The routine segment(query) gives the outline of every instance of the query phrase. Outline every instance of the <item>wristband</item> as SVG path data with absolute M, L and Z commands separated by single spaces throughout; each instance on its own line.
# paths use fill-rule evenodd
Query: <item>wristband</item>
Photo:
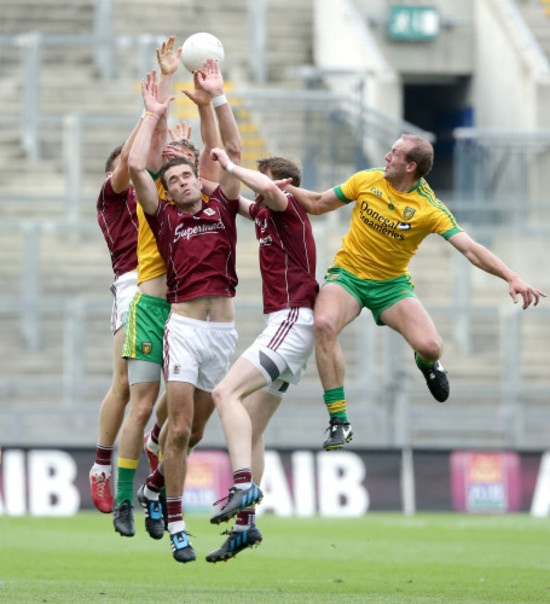
M 225 169 L 228 173 L 232 173 L 235 167 L 235 164 L 231 161 L 229 161 L 225 167 Z
M 211 98 L 212 103 L 215 108 L 227 103 L 228 102 L 226 97 L 223 93 L 217 96 Z
M 146 111 L 145 113 L 145 117 L 149 116 L 153 116 L 157 121 L 160 119 L 159 116 L 155 113 L 150 111 Z

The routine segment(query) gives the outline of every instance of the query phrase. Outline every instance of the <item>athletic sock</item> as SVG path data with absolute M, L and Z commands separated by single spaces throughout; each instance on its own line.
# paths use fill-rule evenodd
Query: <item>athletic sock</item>
M 159 498 L 160 492 L 154 491 L 150 489 L 147 485 L 145 485 L 143 490 L 143 494 L 144 494 L 146 498 L 152 501 L 159 501 Z
M 163 488 L 165 483 L 165 479 L 162 466 L 160 463 L 155 471 L 147 477 L 146 482 L 146 488 L 151 492 L 155 492 L 158 496 L 161 492 Z
M 236 522 L 233 528 L 234 531 L 241 531 L 248 530 L 251 526 L 255 524 L 255 508 L 256 507 L 252 506 L 238 512 L 236 519 Z
M 428 362 L 421 360 L 419 356 L 415 351 L 415 360 L 418 368 L 421 369 L 425 369 L 423 370 L 433 367 L 434 363 L 435 362 Z
M 342 419 L 346 424 L 348 421 L 346 411 L 346 401 L 343 387 L 340 387 L 324 391 L 323 398 L 331 419 L 336 418 Z
M 96 476 L 103 474 L 106 478 L 110 478 L 112 473 L 111 465 L 102 465 L 95 463 L 92 467 L 92 474 Z
M 107 466 L 111 467 L 112 454 L 113 450 L 113 446 L 105 446 L 98 443 L 96 446 L 96 453 L 95 458 L 94 465 Z
M 119 504 L 128 499 L 133 504 L 134 494 L 134 479 L 139 460 L 134 460 L 122 458 L 119 457 L 118 462 L 118 468 L 117 489 L 116 502 Z
M 167 503 L 168 527 L 171 534 L 178 532 L 185 529 L 185 525 L 183 520 L 182 497 L 167 497 L 166 501 Z M 183 528 L 177 528 L 181 525 L 178 523 L 183 523 Z
M 251 486 L 252 482 L 252 474 L 250 468 L 243 468 L 233 472 L 233 476 L 234 486 L 239 489 L 247 489 Z
M 150 438 L 152 442 L 158 445 L 159 443 L 159 439 L 161 428 L 157 422 L 156 421 L 150 433 Z
M 145 448 L 152 453 L 158 457 L 160 452 L 160 446 L 158 437 L 160 433 L 160 429 L 157 423 L 155 423 L 145 442 Z

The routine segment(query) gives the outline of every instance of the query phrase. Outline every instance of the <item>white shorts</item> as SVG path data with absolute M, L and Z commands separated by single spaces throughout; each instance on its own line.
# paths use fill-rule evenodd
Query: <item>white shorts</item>
M 113 336 L 119 328 L 125 325 L 128 313 L 130 303 L 134 295 L 138 290 L 137 284 L 138 276 L 137 271 L 130 271 L 119 276 L 113 283 L 110 288 L 112 301 L 111 322 L 111 329 Z
M 299 384 L 314 348 L 314 318 L 312 309 L 294 307 L 265 315 L 266 327 L 251 346 L 243 352 L 241 356 L 253 364 L 262 374 L 269 384 L 264 389 L 276 396 L 284 397 L 289 384 Z
M 197 388 L 211 393 L 215 387 L 227 373 L 237 345 L 237 332 L 233 323 L 223 323 L 197 320 L 170 313 L 165 329 L 164 338 L 164 374 L 166 382 L 173 381 L 191 383 Z

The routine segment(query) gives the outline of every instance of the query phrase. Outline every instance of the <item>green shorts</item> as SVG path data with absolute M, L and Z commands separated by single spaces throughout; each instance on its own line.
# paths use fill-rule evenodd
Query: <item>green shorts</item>
M 345 289 L 358 300 L 361 308 L 365 307 L 369 309 L 378 325 L 385 325 L 380 319 L 380 314 L 399 300 L 408 297 L 416 297 L 413 284 L 408 273 L 392 279 L 378 281 L 359 278 L 338 266 L 333 265 L 328 268 L 325 278 L 325 283 L 336 283 Z
M 125 338 L 122 354 L 122 358 L 144 360 L 163 365 L 163 347 L 164 327 L 170 311 L 170 304 L 164 299 L 143 294 L 139 292 L 134 295 L 130 304 L 126 323 Z

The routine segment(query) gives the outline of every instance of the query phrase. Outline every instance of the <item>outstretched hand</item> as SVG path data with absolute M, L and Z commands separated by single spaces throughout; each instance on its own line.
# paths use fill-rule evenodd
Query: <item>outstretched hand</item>
M 142 95 L 143 95 L 145 110 L 160 116 L 164 114 L 167 111 L 170 104 L 176 98 L 173 96 L 168 97 L 163 103 L 158 100 L 158 87 L 156 82 L 155 71 L 151 74 L 147 74 L 147 78 L 140 81 Z
M 220 66 L 214 59 L 208 58 L 205 63 L 202 70 L 196 70 L 196 85 L 208 93 L 210 97 L 218 96 L 224 93 L 224 83 L 221 71 Z
M 176 52 L 174 53 L 175 36 L 171 35 L 167 41 L 163 42 L 160 49 L 156 49 L 158 63 L 163 74 L 168 75 L 175 73 L 179 66 L 182 51 L 182 47 L 177 48 Z
M 519 301 L 519 296 L 521 296 L 523 300 L 522 308 L 526 310 L 533 302 L 533 306 L 537 306 L 541 297 L 548 297 L 545 293 L 537 289 L 532 287 L 521 279 L 520 277 L 516 277 L 509 282 L 509 292 L 515 304 Z
M 196 70 L 193 74 L 194 90 L 182 89 L 181 91 L 194 103 L 198 106 L 210 106 L 211 98 L 210 94 L 201 86 L 201 80 L 207 79 L 206 73 L 202 70 Z M 206 67 L 206 63 L 205 65 L 204 70 Z
M 175 130 L 169 127 L 168 131 L 171 141 L 191 140 L 192 126 L 188 124 L 184 121 L 176 123 Z

